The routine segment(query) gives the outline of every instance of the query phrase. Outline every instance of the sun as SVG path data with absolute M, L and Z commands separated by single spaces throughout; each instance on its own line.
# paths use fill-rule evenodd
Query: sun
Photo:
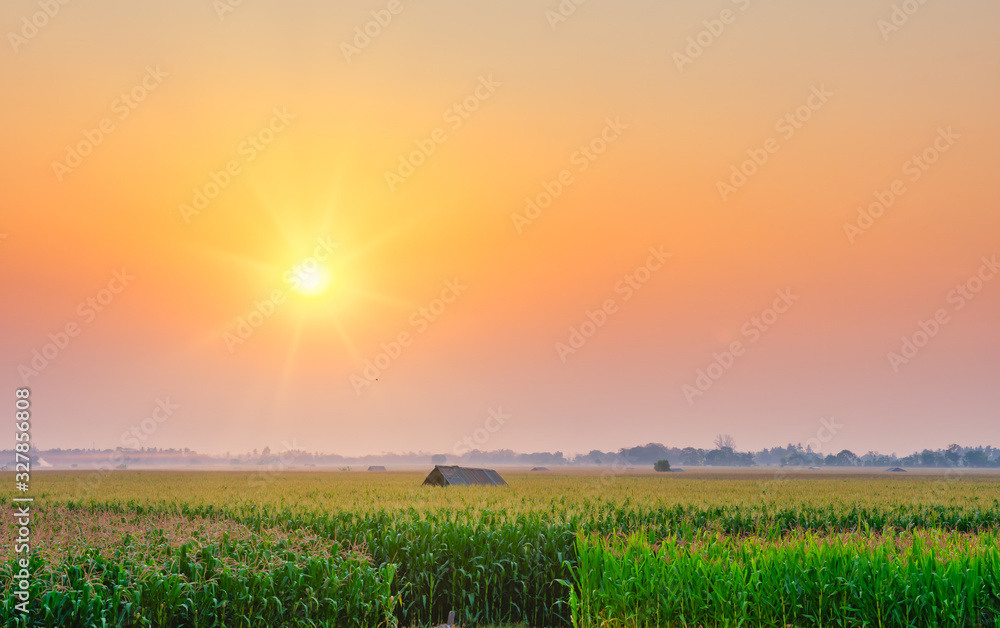
M 294 289 L 299 292 L 306 295 L 313 295 L 318 294 L 324 291 L 329 283 L 329 277 L 327 271 L 321 266 L 317 264 L 303 263 L 296 267 L 292 272 L 291 283 Z

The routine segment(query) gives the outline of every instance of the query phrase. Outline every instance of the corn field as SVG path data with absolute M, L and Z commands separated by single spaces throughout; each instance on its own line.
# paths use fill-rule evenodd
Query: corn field
M 911 532 L 878 538 L 863 535 L 827 536 L 808 533 L 777 541 L 704 534 L 691 541 L 673 537 L 652 542 L 641 533 L 608 540 L 582 535 L 578 538 L 574 586 L 570 595 L 574 626 L 871 626 L 879 628 L 993 626 L 1000 609 L 1000 558 L 996 534 L 974 537 L 952 534 L 928 541 L 923 535 Z
M 461 625 L 598 626 L 995 626 L 1000 607 L 1000 563 L 997 544 L 1000 509 L 999 476 L 970 476 L 946 483 L 932 476 L 793 478 L 777 483 L 764 474 L 705 474 L 665 478 L 648 474 L 622 475 L 609 482 L 589 474 L 509 475 L 510 488 L 421 489 L 417 474 L 286 473 L 261 486 L 238 473 L 145 474 L 122 472 L 81 495 L 77 473 L 48 473 L 35 518 L 31 614 L 14 613 L 10 588 L 16 568 L 10 527 L 0 530 L 0 584 L 6 591 L 0 608 L 5 626 L 431 626 L 456 610 Z

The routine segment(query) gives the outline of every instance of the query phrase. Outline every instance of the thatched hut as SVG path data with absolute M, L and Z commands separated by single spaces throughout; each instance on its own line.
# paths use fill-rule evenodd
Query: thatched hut
M 496 471 L 489 469 L 468 468 L 455 466 L 436 465 L 422 484 L 426 486 L 507 486 L 506 482 Z

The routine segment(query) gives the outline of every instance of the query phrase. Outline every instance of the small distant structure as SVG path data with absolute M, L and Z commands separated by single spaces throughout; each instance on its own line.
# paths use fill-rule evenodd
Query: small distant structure
M 822 468 L 818 466 L 811 466 L 810 465 L 809 470 L 821 470 Z
M 545 472 L 550 470 L 546 467 L 533 467 L 530 471 L 537 472 Z
M 507 486 L 506 482 L 496 471 L 489 469 L 470 468 L 455 466 L 436 465 L 421 485 L 442 487 L 453 486 Z
M 370 472 L 383 472 L 387 471 L 385 466 L 377 465 L 371 465 L 373 466 L 369 466 L 367 470 Z
M 897 473 L 904 472 L 908 472 L 904 469 L 899 467 L 893 467 L 888 469 L 887 468 L 887 472 Z
M 681 473 L 686 471 L 682 468 L 672 468 L 670 471 L 670 472 L 675 473 Z

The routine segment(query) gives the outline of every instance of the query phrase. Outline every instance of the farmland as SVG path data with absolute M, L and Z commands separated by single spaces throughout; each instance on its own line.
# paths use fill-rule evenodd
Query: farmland
M 10 626 L 426 626 L 441 622 L 455 609 L 463 625 L 710 626 L 993 626 L 1000 609 L 1000 489 L 1000 474 L 917 472 L 894 476 L 856 472 L 700 471 L 682 474 L 506 471 L 509 488 L 422 489 L 418 472 L 116 472 L 97 476 L 83 472 L 48 472 L 35 477 L 31 623 L 12 611 L 13 527 L 0 527 L 0 583 L 5 589 L 2 613 Z M 8 512 L 13 492 L 0 495 Z

